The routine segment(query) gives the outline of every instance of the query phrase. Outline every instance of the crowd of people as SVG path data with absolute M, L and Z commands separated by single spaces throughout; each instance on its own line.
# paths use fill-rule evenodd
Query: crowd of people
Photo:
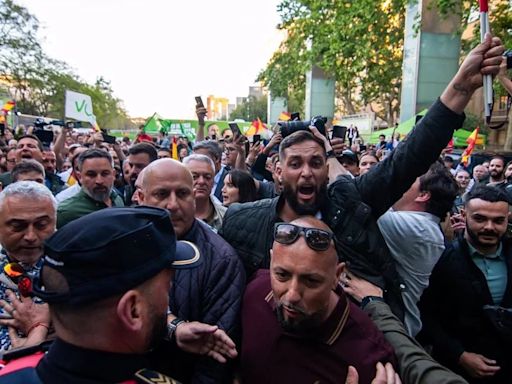
M 467 56 L 449 85 L 404 141 L 380 137 L 378 143 L 360 152 L 357 129 L 351 127 L 347 140 L 322 133 L 314 126 L 292 132 L 277 131 L 265 144 L 213 124 L 206 126 L 206 108 L 196 105 L 199 126 L 195 142 L 179 136 L 177 156 L 173 157 L 170 138 L 163 134 L 153 137 L 142 130 L 133 141 L 126 137 L 113 144 L 106 143 L 101 132 L 82 134 L 64 126 L 51 143 L 43 143 L 34 127 L 7 128 L 1 138 L 0 253 L 0 348 L 3 352 L 0 383 L 361 383 L 512 383 L 512 250 L 509 244 L 509 203 L 512 192 L 512 165 L 499 156 L 469 168 L 458 166 L 443 151 L 464 120 L 464 109 L 485 75 L 503 73 L 501 40 L 489 36 Z

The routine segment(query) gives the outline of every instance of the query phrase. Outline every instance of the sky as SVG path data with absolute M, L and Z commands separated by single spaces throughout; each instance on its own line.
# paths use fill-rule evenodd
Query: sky
M 236 96 L 247 96 L 249 86 L 254 85 L 257 75 L 266 65 L 282 39 L 282 34 L 277 31 L 276 27 L 280 20 L 276 10 L 279 0 L 137 0 L 17 0 L 18 4 L 22 5 L 38 18 L 41 25 L 40 35 L 45 52 L 52 57 L 66 62 L 80 78 L 92 84 L 100 75 L 110 81 L 116 97 L 123 100 L 125 109 L 131 117 L 147 117 L 156 112 L 166 118 L 194 118 L 195 103 L 194 96 L 202 96 L 205 103 L 208 95 L 227 97 L 234 104 Z

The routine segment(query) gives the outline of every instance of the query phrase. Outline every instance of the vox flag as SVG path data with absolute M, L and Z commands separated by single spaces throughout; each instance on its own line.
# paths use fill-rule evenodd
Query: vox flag
M 96 118 L 93 112 L 92 101 L 90 95 L 83 94 L 68 90 L 66 90 L 65 105 L 65 117 L 74 119 L 78 121 L 83 121 L 91 123 L 92 125 L 96 125 Z

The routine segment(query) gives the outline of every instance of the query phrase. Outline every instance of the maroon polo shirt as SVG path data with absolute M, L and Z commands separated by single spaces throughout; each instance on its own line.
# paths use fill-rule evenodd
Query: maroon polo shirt
M 327 320 L 320 326 L 304 335 L 296 335 L 283 331 L 277 319 L 275 311 L 275 303 L 271 289 L 269 270 L 260 270 L 246 289 L 242 306 L 242 342 L 240 368 L 241 379 L 244 384 L 258 383 L 305 383 L 309 384 L 344 383 L 349 365 L 354 366 L 358 371 L 360 384 L 371 383 L 375 375 L 377 362 L 396 364 L 393 348 L 388 344 L 383 335 L 376 327 L 368 316 L 354 304 L 348 301 L 340 287 L 335 291 L 339 296 L 338 304 Z

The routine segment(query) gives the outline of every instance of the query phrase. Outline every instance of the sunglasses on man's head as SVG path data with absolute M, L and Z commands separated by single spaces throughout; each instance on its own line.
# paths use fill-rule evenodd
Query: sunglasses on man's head
M 13 262 L 4 265 L 4 274 L 8 276 L 18 287 L 19 292 L 22 296 L 27 297 L 31 295 L 32 291 L 32 280 L 27 274 L 23 267 L 20 264 Z
M 274 226 L 274 240 L 279 243 L 288 245 L 295 242 L 301 234 L 303 234 L 307 244 L 311 249 L 319 251 L 324 251 L 328 249 L 334 236 L 333 233 L 321 229 L 313 228 L 307 228 L 288 223 L 276 223 Z

